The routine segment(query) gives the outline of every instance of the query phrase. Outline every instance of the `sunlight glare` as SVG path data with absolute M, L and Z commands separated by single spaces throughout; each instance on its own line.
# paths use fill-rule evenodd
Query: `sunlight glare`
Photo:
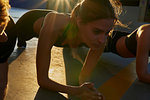
M 47 0 L 42 0 L 42 1 L 35 5 L 34 8 L 38 8 L 39 7 L 43 4 L 47 2 Z
M 72 9 L 70 3 L 72 0 L 52 0 L 47 3 L 52 4 L 54 5 L 52 9 L 53 9 L 57 11 L 59 11 L 57 10 L 66 12 L 70 11 Z

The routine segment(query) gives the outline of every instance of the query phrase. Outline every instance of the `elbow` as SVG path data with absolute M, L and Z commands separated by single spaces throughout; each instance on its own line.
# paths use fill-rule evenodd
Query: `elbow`
M 138 77 L 139 80 L 142 81 L 144 80 L 144 75 L 139 74 Z
M 42 80 L 37 79 L 38 85 L 41 87 L 45 86 L 44 85 L 42 81 Z
M 148 78 L 148 73 L 137 73 L 138 78 L 140 81 L 147 82 Z
M 42 78 L 37 77 L 37 81 L 39 86 L 43 88 L 46 88 L 46 84 L 48 79 Z

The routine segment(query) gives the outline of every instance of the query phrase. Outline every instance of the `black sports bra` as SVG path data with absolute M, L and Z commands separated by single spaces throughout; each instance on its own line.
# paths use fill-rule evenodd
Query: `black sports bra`
M 71 27 L 70 22 L 66 27 L 62 35 L 62 36 L 59 37 L 56 41 L 54 45 L 54 46 L 59 47 L 70 47 L 69 44 L 62 45 L 62 44 L 65 40 L 67 37 L 67 33 L 70 27 Z M 78 47 L 79 47 L 83 46 L 88 47 L 85 43 L 81 43 Z

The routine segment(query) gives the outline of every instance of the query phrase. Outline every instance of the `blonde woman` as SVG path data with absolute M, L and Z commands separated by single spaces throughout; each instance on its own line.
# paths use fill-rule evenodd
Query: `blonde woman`
M 10 7 L 8 0 L 0 0 L 0 100 L 3 100 L 6 94 L 7 83 L 8 75 L 8 64 L 7 60 L 10 55 L 13 51 L 16 41 L 16 36 L 13 32 L 14 26 L 15 25 L 14 22 L 10 16 L 9 18 L 9 14 L 8 11 Z

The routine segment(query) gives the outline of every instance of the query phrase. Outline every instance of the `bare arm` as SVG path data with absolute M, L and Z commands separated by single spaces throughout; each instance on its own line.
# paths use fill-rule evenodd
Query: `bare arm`
M 43 26 L 40 32 L 40 35 L 38 43 L 36 59 L 37 71 L 37 76 L 38 82 L 41 87 L 48 88 L 48 89 L 60 92 L 65 92 L 65 93 L 69 92 L 69 90 L 73 87 L 67 87 L 53 81 L 54 80 L 49 79 L 48 74 L 49 67 L 50 65 L 51 53 L 51 49 L 57 38 L 57 34 L 54 34 L 53 29 L 54 31 L 54 24 L 49 24 L 52 19 L 56 20 L 50 16 L 54 16 L 56 15 L 52 15 L 50 14 L 46 16 Z
M 95 92 L 94 89 L 95 89 L 93 85 L 94 84 L 88 83 L 83 84 L 80 86 L 75 86 L 63 85 L 56 82 L 52 80 L 48 77 L 48 72 L 50 63 L 51 55 L 51 49 L 56 40 L 58 36 L 58 35 L 53 33 L 54 26 L 51 24 L 50 23 L 55 19 L 51 19 L 52 14 L 48 14 L 45 19 L 44 24 L 41 30 L 39 39 L 38 43 L 36 59 L 37 75 L 38 84 L 42 87 L 51 90 L 59 92 L 66 93 L 71 95 L 75 95 L 81 98 L 85 98 L 85 100 L 99 100 L 98 98 L 102 96 L 97 93 L 99 92 Z
M 137 49 L 136 64 L 136 70 L 139 80 L 141 80 L 141 81 L 150 83 L 150 73 L 148 73 L 148 60 L 150 48 L 150 42 L 149 40 L 150 36 L 149 31 L 150 33 L 150 27 L 149 30 L 146 26 L 145 28 L 139 29 L 141 30 L 137 32 L 139 32 L 138 34 Z
M 97 49 L 92 49 L 94 50 L 90 49 L 89 51 L 86 58 L 81 71 L 79 79 L 80 84 L 86 81 L 89 81 L 89 79 L 94 68 L 95 68 L 98 61 L 100 57 L 103 52 L 105 44 L 103 44 L 101 48 Z

